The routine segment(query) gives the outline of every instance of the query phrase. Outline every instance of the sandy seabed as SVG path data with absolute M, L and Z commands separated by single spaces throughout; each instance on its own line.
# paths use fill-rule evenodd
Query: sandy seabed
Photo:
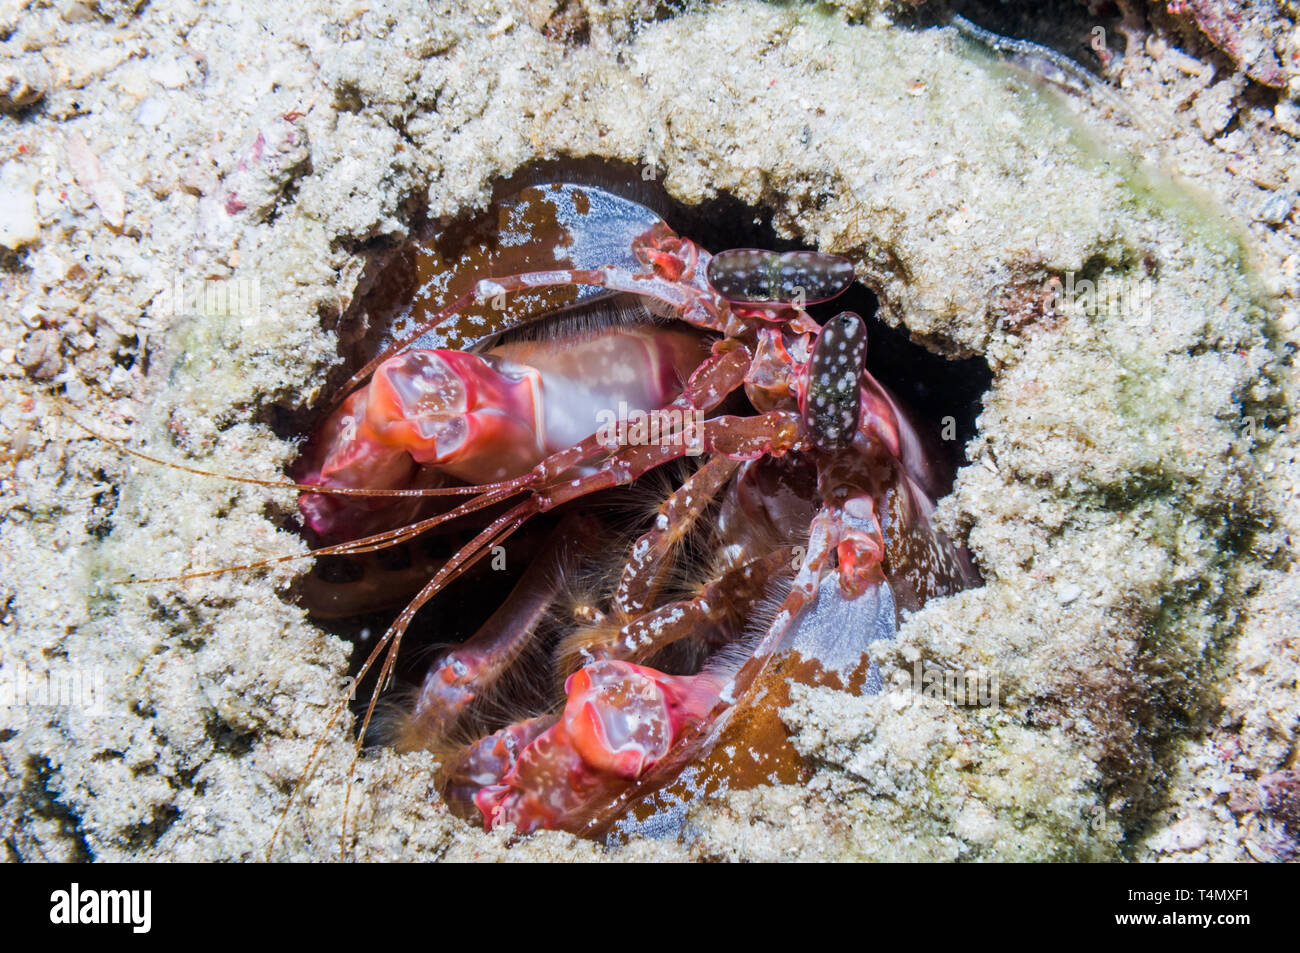
M 563 834 L 484 834 L 447 813 L 433 790 L 431 756 L 367 752 L 354 783 L 346 855 L 358 859 L 1288 859 L 1297 853 L 1297 636 L 1300 467 L 1293 424 L 1300 256 L 1296 13 L 1283 3 L 1271 24 L 1283 72 L 1280 89 L 1254 81 L 1195 31 L 1159 11 L 1113 24 L 1106 91 L 1064 89 L 997 58 L 949 25 L 921 26 L 890 6 L 659 5 L 633 2 L 293 4 L 0 1 L 0 681 L 85 676 L 94 704 L 0 707 L 0 843 L 7 859 L 259 859 L 318 739 L 322 759 L 269 853 L 280 860 L 336 858 L 353 727 L 328 721 L 343 688 L 350 648 L 281 597 L 303 562 L 179 583 L 120 585 L 122 578 L 176 574 L 304 551 L 298 535 L 276 528 L 294 497 L 132 461 L 74 424 L 205 470 L 278 480 L 296 451 L 268 427 L 268 407 L 315 400 L 338 359 L 333 329 L 353 297 L 368 249 L 401 239 L 417 208 L 436 218 L 487 204 L 493 183 L 537 161 L 572 155 L 655 167 L 674 198 L 692 204 L 723 193 L 770 212 L 779 234 L 851 258 L 881 301 L 881 316 L 940 354 L 985 357 L 993 376 L 965 466 L 938 516 L 975 554 L 986 583 L 913 614 L 884 655 L 885 691 L 863 699 L 825 689 L 797 691 L 783 718 L 815 774 L 810 785 L 765 787 L 690 806 L 680 836 L 607 849 Z M 914 665 L 998 673 L 1000 705 L 960 708 L 914 690 Z M 1140 308 L 1122 297 L 1044 309 L 1060 276 L 1144 290 Z M 1062 36 L 1088 37 L 1087 7 L 1060 3 Z M 246 291 L 187 306 L 204 281 Z

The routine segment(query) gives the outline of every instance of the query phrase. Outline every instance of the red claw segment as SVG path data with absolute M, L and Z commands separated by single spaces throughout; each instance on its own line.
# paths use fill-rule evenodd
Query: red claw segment
M 693 676 L 668 676 L 654 669 L 622 661 L 599 661 L 571 675 L 565 686 L 568 698 L 561 718 L 528 745 L 498 783 L 485 786 L 473 797 L 487 829 L 510 822 L 522 833 L 542 828 L 578 830 L 587 819 L 592 805 L 615 797 L 662 762 L 686 730 L 703 722 L 717 703 L 720 683 L 707 673 Z
M 329 487 L 390 489 L 412 486 L 419 468 L 408 455 L 388 449 L 376 440 L 365 423 L 369 388 L 352 393 L 326 422 L 315 442 L 316 447 L 328 448 L 326 453 L 316 455 L 319 464 L 295 475 L 299 483 Z M 377 527 L 375 520 L 383 521 L 394 510 L 391 501 L 383 498 L 347 498 L 316 493 L 302 493 L 299 498 L 300 509 L 308 526 L 322 536 L 337 537 L 365 533 Z
M 555 721 L 555 716 L 542 716 L 511 725 L 476 741 L 456 759 L 454 763 L 444 767 L 443 797 L 462 814 L 474 809 L 478 796 L 487 786 L 496 784 L 513 769 L 522 751 L 549 728 Z
M 414 349 L 384 363 L 373 377 L 365 422 L 378 441 L 396 451 L 407 451 L 416 462 L 438 468 L 470 483 L 485 483 L 517 476 L 530 468 L 548 452 L 541 444 L 537 397 L 541 378 L 536 370 L 457 351 Z
M 328 420 L 317 443 L 323 462 L 299 481 L 320 486 L 385 490 L 410 488 L 417 472 L 416 464 L 472 484 L 488 484 L 521 476 L 557 450 L 577 444 L 598 430 L 602 410 L 659 408 L 671 402 L 708 353 L 706 340 L 695 331 L 652 327 L 619 327 L 588 333 L 560 348 L 524 341 L 503 344 L 484 354 L 447 350 L 411 349 L 382 362 L 367 385 L 353 394 Z M 329 537 L 373 528 L 368 520 L 392 504 L 384 500 L 327 499 L 325 494 L 305 494 L 299 504 L 313 530 Z
M 539 443 L 538 402 L 539 375 L 534 369 L 510 365 L 500 366 L 491 358 L 456 351 L 414 349 L 387 360 L 377 370 L 370 384 L 351 395 L 326 423 L 318 443 L 323 457 L 319 467 L 298 478 L 302 483 L 327 487 L 383 489 L 406 489 L 417 485 L 418 463 L 475 483 L 511 478 L 527 471 L 548 453 Z M 340 537 L 377 530 L 394 506 L 385 498 L 369 500 L 304 493 L 299 505 L 310 528 L 326 537 Z
M 687 272 L 693 273 L 700 256 L 700 249 L 692 243 L 680 239 L 651 234 L 636 249 L 636 253 L 641 260 L 652 267 L 656 275 L 673 282 L 680 281 Z
M 693 698 L 692 687 L 695 681 L 665 675 L 653 669 L 628 663 L 608 662 L 589 666 L 570 676 L 565 687 L 568 698 L 562 723 L 575 748 L 590 767 L 633 781 L 667 754 L 681 725 L 692 713 L 687 703 Z

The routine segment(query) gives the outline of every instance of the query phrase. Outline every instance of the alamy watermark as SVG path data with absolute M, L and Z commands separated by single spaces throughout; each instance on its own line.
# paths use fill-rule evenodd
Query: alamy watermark
M 1058 311 L 1064 308 L 1091 318 L 1101 315 L 1141 320 L 1150 323 L 1153 319 L 1154 282 L 1146 278 L 1119 279 L 1106 277 L 1095 279 L 1079 278 L 1071 271 L 1065 273 L 1064 281 L 1054 278 L 1050 284 L 1052 295 L 1051 311 Z
M 691 408 L 679 408 L 661 409 L 647 412 L 630 408 L 625 401 L 620 401 L 617 411 L 610 409 L 599 410 L 596 414 L 598 425 L 596 435 L 599 442 L 604 448 L 611 451 L 628 446 L 683 446 L 686 456 L 697 456 L 703 452 L 703 411 Z
M 129 925 L 136 934 L 150 933 L 151 923 L 152 892 L 148 889 L 83 889 L 78 882 L 72 882 L 68 890 L 57 890 L 51 893 L 50 923 L 58 925 Z
M 914 662 L 912 676 L 913 688 L 927 697 L 942 700 L 954 705 L 964 707 L 980 707 L 998 709 L 1000 704 L 998 674 L 980 670 L 963 671 L 939 667 L 919 659 Z
M 189 279 L 178 277 L 173 282 L 170 291 L 170 304 L 172 315 L 176 317 L 223 317 L 243 320 L 252 318 L 260 312 L 262 301 L 261 283 L 259 278 Z
M 93 715 L 104 714 L 106 701 L 105 676 L 103 669 L 56 669 L 45 672 L 33 672 L 21 663 L 4 665 L 0 670 L 0 712 L 13 713 L 35 708 L 79 708 Z

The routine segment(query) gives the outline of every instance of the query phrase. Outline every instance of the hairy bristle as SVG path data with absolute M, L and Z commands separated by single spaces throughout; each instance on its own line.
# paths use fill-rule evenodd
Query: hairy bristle
M 602 621 L 594 624 L 574 626 L 562 637 L 555 650 L 555 666 L 560 676 L 564 678 L 595 660 L 592 650 L 596 647 L 611 644 L 625 621 L 621 618 L 607 617 Z
M 643 326 L 663 323 L 666 319 L 652 313 L 647 300 L 635 295 L 617 294 L 579 303 L 564 310 L 549 314 L 543 319 L 529 322 L 477 343 L 474 350 L 480 350 L 506 343 L 535 343 L 564 342 L 567 346 L 599 336 L 614 328 Z
M 737 644 L 744 643 L 750 651 L 773 626 L 790 591 L 792 575 L 773 580 L 767 585 L 764 596 L 752 604 L 743 635 Z

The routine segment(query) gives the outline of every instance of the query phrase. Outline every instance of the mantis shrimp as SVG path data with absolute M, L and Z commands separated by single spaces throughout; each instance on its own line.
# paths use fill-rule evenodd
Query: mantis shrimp
M 850 260 L 820 252 L 737 249 L 711 254 L 643 206 L 598 188 L 554 182 L 497 202 L 479 230 L 450 241 L 413 242 L 362 287 L 360 315 L 385 336 L 312 435 L 294 474 L 305 524 L 336 554 L 375 551 L 461 526 L 466 541 L 432 568 L 367 659 L 383 686 L 392 678 L 398 644 L 416 613 L 532 523 L 554 513 L 554 526 L 507 597 L 470 637 L 443 652 L 428 669 L 395 735 L 397 747 L 441 752 L 440 790 L 453 811 L 481 823 L 600 836 L 629 815 L 649 816 L 689 765 L 717 787 L 798 778 L 798 762 L 778 719 L 792 681 L 870 693 L 880 686 L 868 647 L 896 632 L 900 614 L 978 580 L 967 553 L 931 525 L 930 514 L 951 477 L 905 410 L 866 369 L 867 322 L 849 310 L 816 322 L 807 309 L 839 297 L 856 279 Z M 486 707 L 543 629 L 560 619 L 552 663 L 564 692 L 537 710 L 484 729 Z M 624 546 L 590 510 L 594 495 L 629 486 L 655 472 L 675 474 L 652 518 Z M 566 591 L 566 568 L 613 550 L 620 559 L 581 599 Z M 687 586 L 674 573 L 688 548 L 707 554 Z

